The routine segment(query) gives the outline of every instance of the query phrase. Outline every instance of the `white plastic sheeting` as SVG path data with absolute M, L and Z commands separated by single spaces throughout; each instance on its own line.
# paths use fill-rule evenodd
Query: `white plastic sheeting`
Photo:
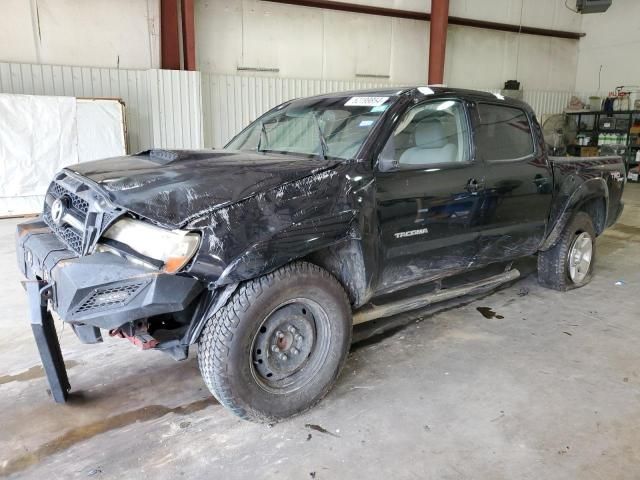
M 124 139 L 124 113 L 118 101 L 111 100 L 91 101 L 65 97 L 0 94 L 0 216 L 27 214 L 41 211 L 45 192 L 54 174 L 65 166 L 87 160 L 125 154 Z
M 69 97 L 42 97 L 0 94 L 0 173 L 2 177 L 0 184 L 0 215 L 6 215 L 36 212 L 41 209 L 43 193 L 55 172 L 64 166 L 78 161 L 76 118 L 76 99 Z
M 77 119 L 78 157 L 80 162 L 123 155 L 126 150 L 126 140 L 124 108 L 120 101 L 107 99 L 78 99 L 76 107 Z

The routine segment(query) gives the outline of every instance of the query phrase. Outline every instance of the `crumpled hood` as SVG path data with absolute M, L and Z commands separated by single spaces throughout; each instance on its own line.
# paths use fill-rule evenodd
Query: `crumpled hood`
M 338 161 L 288 155 L 258 154 L 226 150 L 176 151 L 155 150 L 134 155 L 98 160 L 67 167 L 68 169 L 88 178 L 103 188 L 113 203 L 145 218 L 175 228 L 205 213 L 239 201 L 278 186 L 334 167 Z

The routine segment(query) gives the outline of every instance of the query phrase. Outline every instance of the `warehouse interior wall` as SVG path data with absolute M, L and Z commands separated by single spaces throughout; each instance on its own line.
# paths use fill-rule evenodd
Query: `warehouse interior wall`
M 396 84 L 425 83 L 427 75 L 429 22 L 280 4 L 259 0 L 195 0 L 197 68 L 204 72 L 227 74 L 273 75 L 287 78 L 385 81 Z M 139 69 L 160 68 L 159 0 L 3 0 L 0 18 L 0 61 L 20 63 Z M 445 82 L 451 86 L 485 88 L 500 88 L 507 79 L 518 79 L 524 89 L 571 90 L 575 88 L 579 41 L 450 25 L 448 30 Z M 511 24 L 581 32 L 583 16 L 570 11 L 561 0 L 450 0 L 450 15 Z M 348 0 L 354 3 L 425 12 L 431 9 L 431 0 Z M 615 0 L 613 9 L 618 9 L 617 3 L 640 3 L 633 0 Z M 592 15 L 587 24 L 595 24 L 602 15 Z M 588 42 L 597 31 L 591 32 L 582 42 Z
M 114 68 L 146 69 L 159 68 L 159 6 L 161 0 L 2 0 L 0 19 L 0 61 L 36 64 L 51 64 Z
M 580 41 L 576 77 L 576 88 L 598 92 L 600 96 L 605 96 L 618 85 L 636 86 L 640 85 L 640 63 L 638 59 L 640 48 L 640 2 L 636 0 L 614 0 L 610 8 L 605 13 L 596 15 L 584 15 L 583 30 L 587 35 Z
M 255 69 L 255 75 L 278 75 L 283 77 L 327 79 L 385 79 L 391 83 L 413 84 L 426 82 L 428 57 L 429 22 L 402 19 L 280 4 L 258 0 L 196 0 L 196 41 L 198 68 L 205 72 L 237 74 L 239 68 Z M 446 84 L 461 87 L 500 88 L 507 79 L 518 79 L 524 89 L 574 90 L 579 41 L 450 25 L 448 32 L 445 77 Z M 559 30 L 580 31 L 583 16 L 568 9 L 561 0 L 450 0 L 450 15 L 460 17 Z M 350 0 L 350 2 L 392 8 L 427 12 L 431 10 L 430 0 Z

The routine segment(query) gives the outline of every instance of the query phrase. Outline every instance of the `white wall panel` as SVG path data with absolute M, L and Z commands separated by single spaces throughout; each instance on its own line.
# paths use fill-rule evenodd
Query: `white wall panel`
M 160 44 L 159 39 L 159 12 L 160 0 L 1 0 L 0 4 L 0 60 L 21 63 L 66 64 L 113 68 L 147 69 L 159 67 Z
M 259 0 L 196 0 L 196 42 L 198 67 L 203 72 L 264 77 L 276 74 L 286 78 L 358 79 L 360 75 L 383 76 L 389 79 L 370 77 L 371 80 L 400 84 L 413 84 L 426 82 L 429 39 L 429 22 L 281 4 Z M 448 31 L 445 80 L 449 85 L 470 88 L 490 87 L 499 89 L 506 80 L 517 78 L 527 89 L 574 90 L 578 41 L 451 25 Z M 450 0 L 450 15 L 476 19 L 523 25 L 579 31 L 583 17 L 565 8 L 562 0 Z M 427 12 L 431 9 L 429 0 L 360 0 L 356 3 Z M 244 73 L 238 67 L 274 70 L 269 73 L 262 72 Z
M 0 63 L 0 93 L 8 93 L 120 99 L 125 103 L 128 135 L 128 151 L 135 152 L 153 147 L 176 148 L 200 148 L 203 144 L 202 130 L 201 89 L 200 72 L 157 70 L 133 70 L 6 63 Z
M 637 58 L 640 50 L 640 0 L 615 0 L 605 13 L 584 15 L 583 26 L 586 36 L 580 40 L 579 48 L 578 63 L 576 70 L 576 89 L 585 90 L 599 91 L 600 96 L 605 96 L 617 86 L 640 86 L 640 63 Z
M 38 63 L 38 55 L 36 43 L 37 38 L 34 32 L 32 18 L 32 2 L 23 0 L 3 0 L 0 4 L 1 11 L 0 16 L 0 58 L 5 61 Z

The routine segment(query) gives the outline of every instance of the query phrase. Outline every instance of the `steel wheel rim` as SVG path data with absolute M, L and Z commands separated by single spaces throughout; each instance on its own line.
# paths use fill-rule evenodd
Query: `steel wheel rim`
M 330 325 L 328 315 L 322 306 L 315 301 L 305 298 L 296 298 L 282 304 L 266 315 L 253 338 L 249 361 L 252 374 L 257 384 L 265 391 L 276 394 L 286 394 L 300 389 L 315 377 L 324 364 L 329 352 Z
M 577 284 L 582 283 L 589 273 L 593 256 L 593 242 L 591 237 L 587 232 L 583 232 L 576 237 L 569 251 L 568 258 L 568 268 L 569 276 L 573 283 Z

